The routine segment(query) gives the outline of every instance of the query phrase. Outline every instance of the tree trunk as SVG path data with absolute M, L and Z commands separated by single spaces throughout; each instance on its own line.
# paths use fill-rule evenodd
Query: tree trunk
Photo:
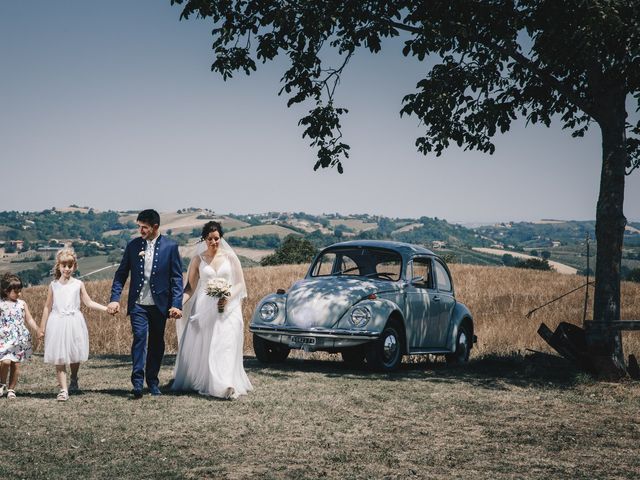
M 594 327 L 587 337 L 590 352 L 593 356 L 624 372 L 624 359 L 619 331 L 613 331 L 606 327 L 611 321 L 620 319 L 620 276 L 623 241 L 626 219 L 623 213 L 625 178 L 625 171 L 627 156 L 625 142 L 625 127 L 626 115 L 624 89 L 610 89 L 600 96 L 598 121 L 602 134 L 602 151 L 603 157 L 599 196 L 596 215 L 596 231 L 597 249 L 594 302 Z M 613 372 L 602 371 L 606 376 Z

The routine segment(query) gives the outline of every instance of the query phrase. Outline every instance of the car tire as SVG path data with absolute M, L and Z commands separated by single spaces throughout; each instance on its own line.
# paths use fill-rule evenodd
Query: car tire
M 472 339 L 468 327 L 462 324 L 458 329 L 458 333 L 456 339 L 456 348 L 455 352 L 445 355 L 446 362 L 451 365 L 460 365 L 468 362 L 472 345 Z
M 369 344 L 366 353 L 366 360 L 368 365 L 372 370 L 381 371 L 392 371 L 397 369 L 402 359 L 402 345 L 400 333 L 400 329 L 395 322 L 387 324 L 379 338 Z
M 280 363 L 286 361 L 291 349 L 284 345 L 266 340 L 255 334 L 253 334 L 253 348 L 257 358 L 261 363 Z
M 340 352 L 343 360 L 345 364 L 350 367 L 355 368 L 359 368 L 363 366 L 365 362 L 366 349 L 362 346 L 350 347 L 352 348 L 345 349 Z

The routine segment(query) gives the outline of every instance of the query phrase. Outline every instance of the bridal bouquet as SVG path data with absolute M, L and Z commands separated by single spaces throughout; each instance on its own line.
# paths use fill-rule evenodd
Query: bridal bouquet
M 222 278 L 213 278 L 208 281 L 206 287 L 205 291 L 208 296 L 216 298 L 229 297 L 231 294 L 231 285 L 226 279 Z M 224 310 L 224 306 L 219 305 L 218 310 L 221 314 Z

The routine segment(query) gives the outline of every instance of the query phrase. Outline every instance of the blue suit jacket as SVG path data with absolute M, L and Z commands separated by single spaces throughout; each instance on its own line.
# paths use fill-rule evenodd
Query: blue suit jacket
M 156 306 L 163 314 L 168 315 L 169 308 L 174 307 L 182 309 L 183 282 L 182 265 L 177 244 L 173 241 L 159 234 L 156 241 L 152 271 L 150 281 L 151 293 Z M 116 302 L 120 300 L 121 293 L 128 277 L 131 274 L 128 302 L 128 312 L 130 312 L 140 294 L 144 281 L 144 256 L 139 254 L 146 249 L 146 241 L 139 237 L 130 241 L 126 246 L 122 260 L 119 267 L 115 273 L 111 293 L 111 302 Z

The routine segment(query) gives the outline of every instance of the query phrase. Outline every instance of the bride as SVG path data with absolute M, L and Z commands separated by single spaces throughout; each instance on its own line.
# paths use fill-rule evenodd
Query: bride
M 175 370 L 175 378 L 172 386 L 172 390 L 195 390 L 201 394 L 227 399 L 234 399 L 246 394 L 253 389 L 243 367 L 243 344 L 244 326 L 242 314 L 242 301 L 247 295 L 241 266 L 237 255 L 223 238 L 223 231 L 219 222 L 209 221 L 203 227 L 201 237 L 203 241 L 198 247 L 196 253 L 190 262 L 188 274 L 188 283 L 183 295 L 183 306 L 190 300 L 190 313 L 185 311 L 186 324 L 180 323 L 178 327 L 179 347 Z M 226 279 L 231 285 L 231 295 L 227 297 L 211 297 L 206 294 L 207 281 L 216 278 Z

